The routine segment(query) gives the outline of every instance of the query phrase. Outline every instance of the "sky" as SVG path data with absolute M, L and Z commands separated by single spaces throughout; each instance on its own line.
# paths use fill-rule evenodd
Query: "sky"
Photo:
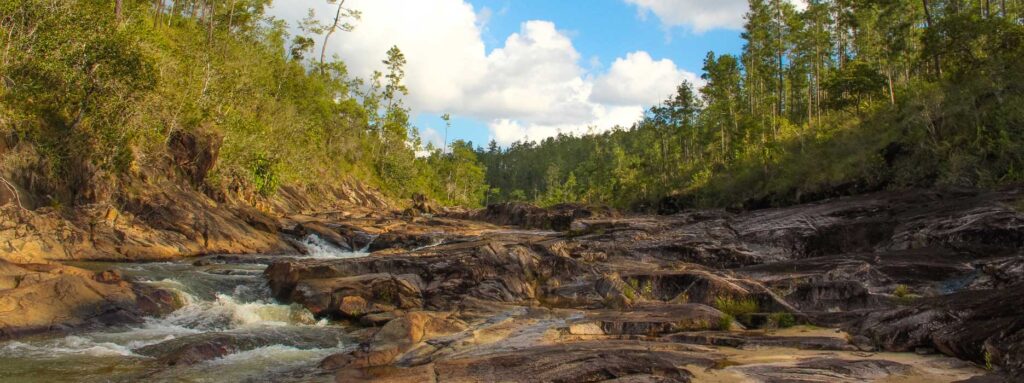
M 352 76 L 367 78 L 375 70 L 384 71 L 382 62 L 389 47 L 398 46 L 407 58 L 405 82 L 410 92 L 405 101 L 423 140 L 439 147 L 445 142 L 445 125 L 439 116 L 448 112 L 453 118 L 446 142 L 461 138 L 483 147 L 492 139 L 504 146 L 518 140 L 540 140 L 560 133 L 583 134 L 629 125 L 641 118 L 643 111 L 668 97 L 684 79 L 699 87 L 702 62 L 708 51 L 738 54 L 743 45 L 740 35 L 747 4 L 744 0 L 346 0 L 344 7 L 359 10 L 362 15 L 351 32 L 336 32 L 329 42 L 327 53 L 346 62 Z M 328 23 L 337 7 L 326 0 L 276 0 L 269 14 L 295 25 L 313 8 L 318 18 Z

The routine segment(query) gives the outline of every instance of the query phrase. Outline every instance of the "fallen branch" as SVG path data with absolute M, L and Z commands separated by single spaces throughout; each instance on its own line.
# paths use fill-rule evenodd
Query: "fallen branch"
M 18 207 L 24 210 L 28 210 L 23 206 L 17 189 L 4 177 L 0 176 L 0 180 L 10 189 L 14 196 Z

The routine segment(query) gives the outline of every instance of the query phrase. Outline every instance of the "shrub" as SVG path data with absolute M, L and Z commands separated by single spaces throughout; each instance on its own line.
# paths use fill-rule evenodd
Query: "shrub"
M 794 316 L 790 313 L 786 312 L 777 312 L 771 314 L 768 319 L 769 326 L 776 328 L 788 328 L 796 325 L 796 320 Z
M 733 315 L 725 314 L 718 320 L 717 325 L 717 329 L 721 331 L 728 331 L 731 329 L 734 319 Z
M 714 306 L 716 308 L 720 311 L 733 317 L 740 318 L 759 311 L 757 302 L 752 299 L 747 298 L 743 299 L 737 299 L 730 296 L 721 296 L 716 298 Z
M 910 295 L 910 291 L 908 286 L 902 284 L 898 284 L 900 285 L 897 285 L 893 292 L 893 295 L 900 299 L 906 298 Z

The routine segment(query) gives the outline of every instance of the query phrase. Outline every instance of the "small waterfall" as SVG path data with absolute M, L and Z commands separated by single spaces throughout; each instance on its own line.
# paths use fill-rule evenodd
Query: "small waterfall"
M 375 240 L 379 237 L 379 234 L 375 234 L 370 236 L 370 240 L 358 251 L 359 253 L 368 254 L 371 246 Z
M 308 250 L 305 258 L 326 259 L 334 259 L 355 258 L 368 255 L 368 248 L 375 236 L 371 240 L 365 247 L 357 251 L 348 251 L 340 248 L 332 244 L 315 234 L 311 234 L 302 239 L 301 244 Z

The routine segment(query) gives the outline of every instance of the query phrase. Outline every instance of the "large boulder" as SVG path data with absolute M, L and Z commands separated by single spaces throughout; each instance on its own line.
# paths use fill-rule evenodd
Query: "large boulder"
M 48 264 L 14 264 L 0 260 L 0 339 L 7 339 L 31 334 L 58 331 L 67 331 L 78 328 L 91 328 L 141 322 L 145 316 L 165 314 L 177 308 L 180 304 L 172 293 L 147 286 L 123 281 L 113 272 L 95 273 L 71 267 Z

